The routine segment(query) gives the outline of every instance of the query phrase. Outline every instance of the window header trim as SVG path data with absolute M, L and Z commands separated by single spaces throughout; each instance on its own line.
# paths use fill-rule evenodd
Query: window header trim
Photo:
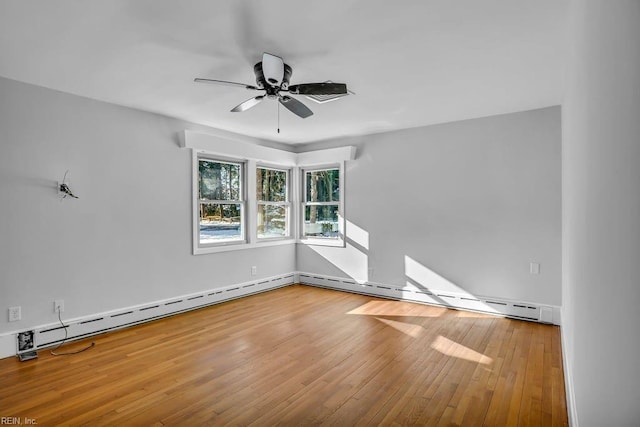
M 261 163 L 292 167 L 307 167 L 319 165 L 325 165 L 355 159 L 356 155 L 356 146 L 348 146 L 319 150 L 297 153 L 292 152 L 241 141 L 225 139 L 221 137 L 192 131 L 184 130 L 184 136 L 181 140 L 181 147 L 190 148 L 199 153 L 207 155 L 223 156 L 242 160 L 251 159 Z

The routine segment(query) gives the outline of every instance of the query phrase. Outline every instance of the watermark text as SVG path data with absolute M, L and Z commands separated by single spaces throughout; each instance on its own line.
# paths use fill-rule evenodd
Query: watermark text
M 2 416 L 0 419 L 0 425 L 16 425 L 20 426 L 25 425 L 37 425 L 37 422 L 35 418 L 23 417 L 8 417 Z

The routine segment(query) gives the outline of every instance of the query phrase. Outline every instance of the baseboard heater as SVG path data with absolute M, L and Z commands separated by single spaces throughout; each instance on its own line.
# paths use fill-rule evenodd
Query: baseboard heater
M 359 283 L 353 280 L 333 277 L 326 277 L 315 274 L 299 272 L 298 277 L 301 284 L 391 299 L 422 303 L 456 309 L 485 313 L 534 322 L 559 324 L 559 319 L 555 320 L 554 311 L 559 312 L 559 307 L 546 306 L 533 303 L 517 302 L 497 298 L 493 298 L 453 292 L 419 288 L 414 286 L 399 287 L 387 284 L 381 284 L 368 282 L 364 283 Z
M 293 273 L 264 280 L 214 289 L 196 294 L 178 297 L 162 301 L 158 301 L 135 307 L 130 307 L 115 311 L 96 315 L 85 318 L 69 320 L 63 320 L 66 327 L 56 324 L 35 328 L 35 349 L 39 350 L 56 345 L 63 341 L 65 337 L 65 327 L 68 335 L 67 341 L 73 341 L 99 334 L 143 323 L 224 302 L 290 285 L 295 282 L 295 275 Z
M 65 327 L 57 323 L 37 327 L 27 332 L 33 332 L 34 345 L 30 350 L 39 350 L 60 344 L 65 338 L 65 328 L 67 335 L 66 341 L 74 341 L 95 335 L 139 324 L 220 303 L 298 283 L 306 285 L 397 300 L 402 300 L 459 309 L 486 313 L 535 322 L 559 324 L 559 307 L 509 301 L 498 298 L 492 298 L 422 289 L 367 282 L 361 283 L 348 279 L 298 272 L 255 281 L 173 298 L 122 309 L 64 321 Z M 0 357 L 7 357 L 12 354 L 10 349 L 4 346 Z M 0 338 L 16 340 L 16 333 L 10 333 Z

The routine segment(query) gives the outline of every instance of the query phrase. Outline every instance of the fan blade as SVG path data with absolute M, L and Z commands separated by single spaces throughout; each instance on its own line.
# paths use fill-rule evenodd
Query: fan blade
M 219 80 L 199 78 L 195 78 L 193 82 L 201 83 L 216 84 L 230 86 L 243 87 L 247 89 L 254 90 L 259 90 L 256 86 L 233 82 Z
M 294 94 L 307 95 L 332 95 L 347 94 L 347 88 L 346 84 L 340 83 L 330 83 L 312 83 L 293 85 L 289 86 L 289 92 Z
M 273 86 L 278 87 L 281 85 L 284 75 L 284 63 L 282 58 L 265 52 L 263 55 L 262 66 L 263 73 L 266 81 Z
M 279 96 L 279 102 L 286 108 L 293 113 L 302 118 L 306 118 L 314 114 L 313 112 L 301 102 L 291 97 L 287 96 Z
M 232 109 L 231 112 L 242 112 L 247 110 L 253 107 L 262 101 L 264 97 L 264 95 L 260 95 L 253 98 L 251 98 L 243 102 Z

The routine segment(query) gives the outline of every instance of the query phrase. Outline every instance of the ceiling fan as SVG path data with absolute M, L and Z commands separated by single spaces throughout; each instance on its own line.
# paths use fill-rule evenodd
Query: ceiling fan
M 200 78 L 194 78 L 195 82 L 241 87 L 251 90 L 264 91 L 264 94 L 258 95 L 247 100 L 234 107 L 230 112 L 243 112 L 255 106 L 265 99 L 277 99 L 280 104 L 299 117 L 306 118 L 314 114 L 305 104 L 286 94 L 303 95 L 347 95 L 347 84 L 330 82 L 318 83 L 306 83 L 290 85 L 290 80 L 292 73 L 292 68 L 284 62 L 282 58 L 265 52 L 261 61 L 254 65 L 254 71 L 256 78 L 256 85 L 252 85 L 220 80 Z

